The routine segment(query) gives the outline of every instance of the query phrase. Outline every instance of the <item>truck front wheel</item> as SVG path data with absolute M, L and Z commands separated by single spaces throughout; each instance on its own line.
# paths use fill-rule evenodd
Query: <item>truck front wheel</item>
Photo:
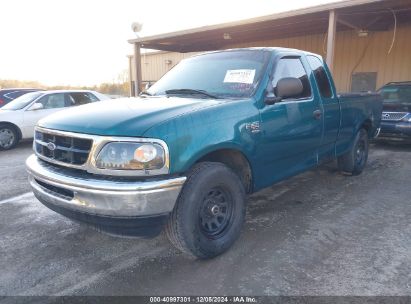
M 204 162 L 195 165 L 189 173 L 186 181 L 166 227 L 166 234 L 173 245 L 182 251 L 198 258 L 205 259 L 214 257 L 226 251 L 235 241 L 239 236 L 245 217 L 245 190 L 239 178 L 233 171 L 223 164 L 210 162 Z
M 346 173 L 353 175 L 357 175 L 361 174 L 366 164 L 368 157 L 369 144 L 367 132 L 365 129 L 360 129 L 356 136 L 353 144 L 351 149 L 346 153 L 338 158 L 338 167 L 341 172 Z

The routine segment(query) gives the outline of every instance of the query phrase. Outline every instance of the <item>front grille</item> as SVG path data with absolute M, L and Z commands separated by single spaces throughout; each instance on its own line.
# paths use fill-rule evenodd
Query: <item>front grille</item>
M 36 130 L 35 133 L 35 141 L 34 146 L 36 153 L 44 158 L 72 165 L 83 165 L 87 161 L 92 144 L 92 140 L 90 139 L 79 138 L 62 135 L 58 135 Z
M 399 121 L 405 118 L 405 116 L 409 113 L 403 112 L 383 112 L 382 115 L 382 120 L 387 121 Z

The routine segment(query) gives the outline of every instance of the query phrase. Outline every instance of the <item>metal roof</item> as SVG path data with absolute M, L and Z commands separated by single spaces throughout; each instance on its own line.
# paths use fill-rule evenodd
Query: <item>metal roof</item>
M 273 52 L 292 53 L 296 53 L 308 55 L 312 55 L 323 58 L 322 57 L 321 55 L 306 51 L 292 48 L 276 47 L 248 47 L 244 48 L 233 48 L 221 50 L 217 50 L 209 51 L 204 52 L 193 55 L 192 56 L 181 60 L 185 60 L 190 58 L 195 57 L 206 55 L 211 53 L 228 52 L 249 51 L 264 51 Z
M 337 10 L 339 23 L 336 31 L 363 29 L 371 31 L 381 31 L 391 29 L 396 18 L 398 24 L 411 23 L 411 0 L 348 0 L 296 10 L 238 21 L 208 26 L 128 40 L 130 44 L 138 43 L 144 48 L 168 51 L 182 52 L 203 51 L 221 49 L 237 43 L 245 43 L 256 42 L 269 39 L 275 39 L 312 34 L 323 34 L 327 31 L 328 19 L 328 11 Z M 224 34 L 229 35 L 231 39 L 224 39 Z

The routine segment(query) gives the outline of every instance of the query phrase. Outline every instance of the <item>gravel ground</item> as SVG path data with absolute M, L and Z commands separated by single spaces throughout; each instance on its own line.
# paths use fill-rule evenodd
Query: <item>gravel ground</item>
M 30 144 L 24 144 L 12 151 L 0 153 L 0 175 L 3 186 L 0 192 L 0 249 L 0 295 L 233 295 L 411 295 L 411 146 L 397 145 L 375 145 L 371 147 L 368 166 L 362 175 L 355 177 L 341 176 L 332 164 L 322 166 L 252 195 L 248 200 L 247 221 L 240 238 L 230 250 L 222 256 L 206 261 L 194 260 L 176 251 L 163 236 L 150 240 L 117 238 L 102 234 L 68 220 L 44 207 L 30 194 L 11 198 L 28 190 L 23 162 L 30 152 Z

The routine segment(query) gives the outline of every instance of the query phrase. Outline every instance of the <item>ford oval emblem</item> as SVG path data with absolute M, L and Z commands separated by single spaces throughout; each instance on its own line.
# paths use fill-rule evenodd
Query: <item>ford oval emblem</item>
M 57 148 L 55 144 L 51 142 L 47 143 L 47 148 L 51 151 L 53 151 Z

